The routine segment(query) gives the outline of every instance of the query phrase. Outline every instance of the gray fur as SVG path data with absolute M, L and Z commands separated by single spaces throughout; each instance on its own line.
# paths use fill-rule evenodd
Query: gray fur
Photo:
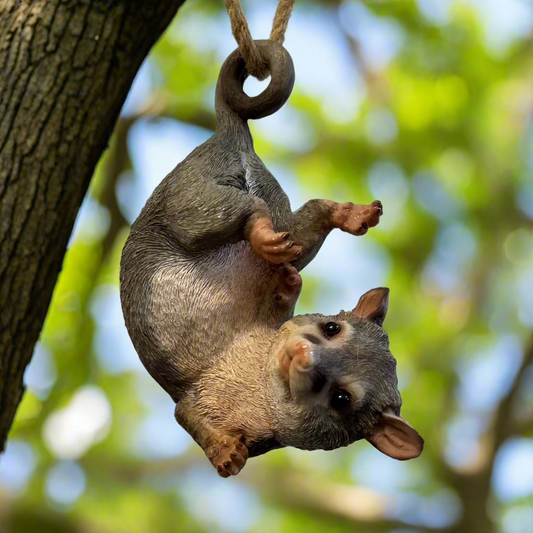
M 381 412 L 389 408 L 399 415 L 401 400 L 397 387 L 395 360 L 389 352 L 387 335 L 380 327 L 349 312 L 332 317 L 313 315 L 292 318 L 295 301 L 280 303 L 273 298 L 279 283 L 276 267 L 255 254 L 246 239 L 247 229 L 257 215 L 271 216 L 276 232 L 287 231 L 304 252 L 292 264 L 300 271 L 315 256 L 330 230 L 330 203 L 314 199 L 293 214 L 287 196 L 254 151 L 248 126 L 222 97 L 223 67 L 217 88 L 217 132 L 174 169 L 155 190 L 132 227 L 122 255 L 120 280 L 123 312 L 132 341 L 145 367 L 176 403 L 176 418 L 213 460 L 220 437 L 244 435 L 251 456 L 282 446 L 293 446 L 303 449 L 332 449 L 349 444 L 368 435 Z M 299 335 L 299 328 L 314 329 L 313 338 L 318 338 L 316 370 L 325 377 L 327 390 L 331 390 L 342 377 L 359 383 L 365 394 L 354 407 L 341 414 L 324 405 L 317 405 L 311 397 L 296 402 L 279 372 L 278 354 L 291 335 Z M 327 340 L 321 328 L 327 321 L 338 321 L 351 331 L 343 343 Z

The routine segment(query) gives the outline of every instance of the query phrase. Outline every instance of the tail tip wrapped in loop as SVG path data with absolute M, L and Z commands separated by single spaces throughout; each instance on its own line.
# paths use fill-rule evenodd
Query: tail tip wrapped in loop
M 271 80 L 267 88 L 257 96 L 253 97 L 247 96 L 243 89 L 244 82 L 249 74 L 244 60 L 239 50 L 235 50 L 226 60 L 221 69 L 217 86 L 217 94 L 242 120 L 259 119 L 271 115 L 281 108 L 288 99 L 293 89 L 295 78 L 294 66 L 290 55 L 286 49 L 280 44 L 271 40 L 255 40 L 255 44 L 270 72 Z

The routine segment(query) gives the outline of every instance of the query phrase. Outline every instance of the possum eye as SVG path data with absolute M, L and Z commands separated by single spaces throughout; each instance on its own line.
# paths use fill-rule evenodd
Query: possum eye
M 337 323 L 333 322 L 329 322 L 325 324 L 324 329 L 325 334 L 329 337 L 333 337 L 334 336 L 340 332 L 340 327 Z
M 351 395 L 346 391 L 342 389 L 337 389 L 333 394 L 330 401 L 331 407 L 336 410 L 343 410 L 347 408 L 351 403 Z

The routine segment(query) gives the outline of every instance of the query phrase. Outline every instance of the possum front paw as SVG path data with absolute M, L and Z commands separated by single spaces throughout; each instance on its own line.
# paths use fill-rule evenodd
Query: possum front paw
M 376 200 L 369 205 L 356 205 L 350 202 L 342 204 L 338 204 L 334 207 L 332 217 L 333 226 L 338 228 L 353 235 L 360 236 L 365 234 L 370 227 L 374 227 L 378 224 L 383 213 L 383 207 L 380 201 Z
M 283 264 L 278 268 L 275 279 L 276 281 L 276 285 L 273 296 L 275 302 L 282 305 L 294 306 L 300 294 L 302 286 L 302 279 L 296 268 L 289 264 Z
M 272 223 L 269 219 L 263 218 L 256 221 L 250 231 L 248 236 L 248 240 L 252 248 L 257 255 L 274 264 L 289 263 L 296 260 L 301 254 L 302 250 L 301 246 L 297 246 L 290 238 L 289 233 L 285 232 L 276 233 L 273 229 Z
M 226 478 L 232 475 L 237 475 L 244 466 L 249 455 L 244 434 L 237 437 L 225 436 L 220 438 L 207 450 L 206 454 L 221 477 Z

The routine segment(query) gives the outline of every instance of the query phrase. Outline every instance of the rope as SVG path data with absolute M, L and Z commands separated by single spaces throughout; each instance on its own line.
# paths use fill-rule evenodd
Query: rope
M 246 65 L 249 74 L 260 80 L 266 79 L 269 74 L 268 68 L 262 59 L 250 32 L 246 18 L 244 14 L 240 0 L 225 0 L 226 7 L 231 21 L 232 31 Z M 294 0 L 279 0 L 275 15 L 272 29 L 270 39 L 281 44 L 284 42 L 285 34 L 294 4 Z
M 285 33 L 288 26 L 288 23 L 291 16 L 294 4 L 294 0 L 279 0 L 274 19 L 273 26 L 270 37 L 270 40 L 283 44 L 285 37 Z

